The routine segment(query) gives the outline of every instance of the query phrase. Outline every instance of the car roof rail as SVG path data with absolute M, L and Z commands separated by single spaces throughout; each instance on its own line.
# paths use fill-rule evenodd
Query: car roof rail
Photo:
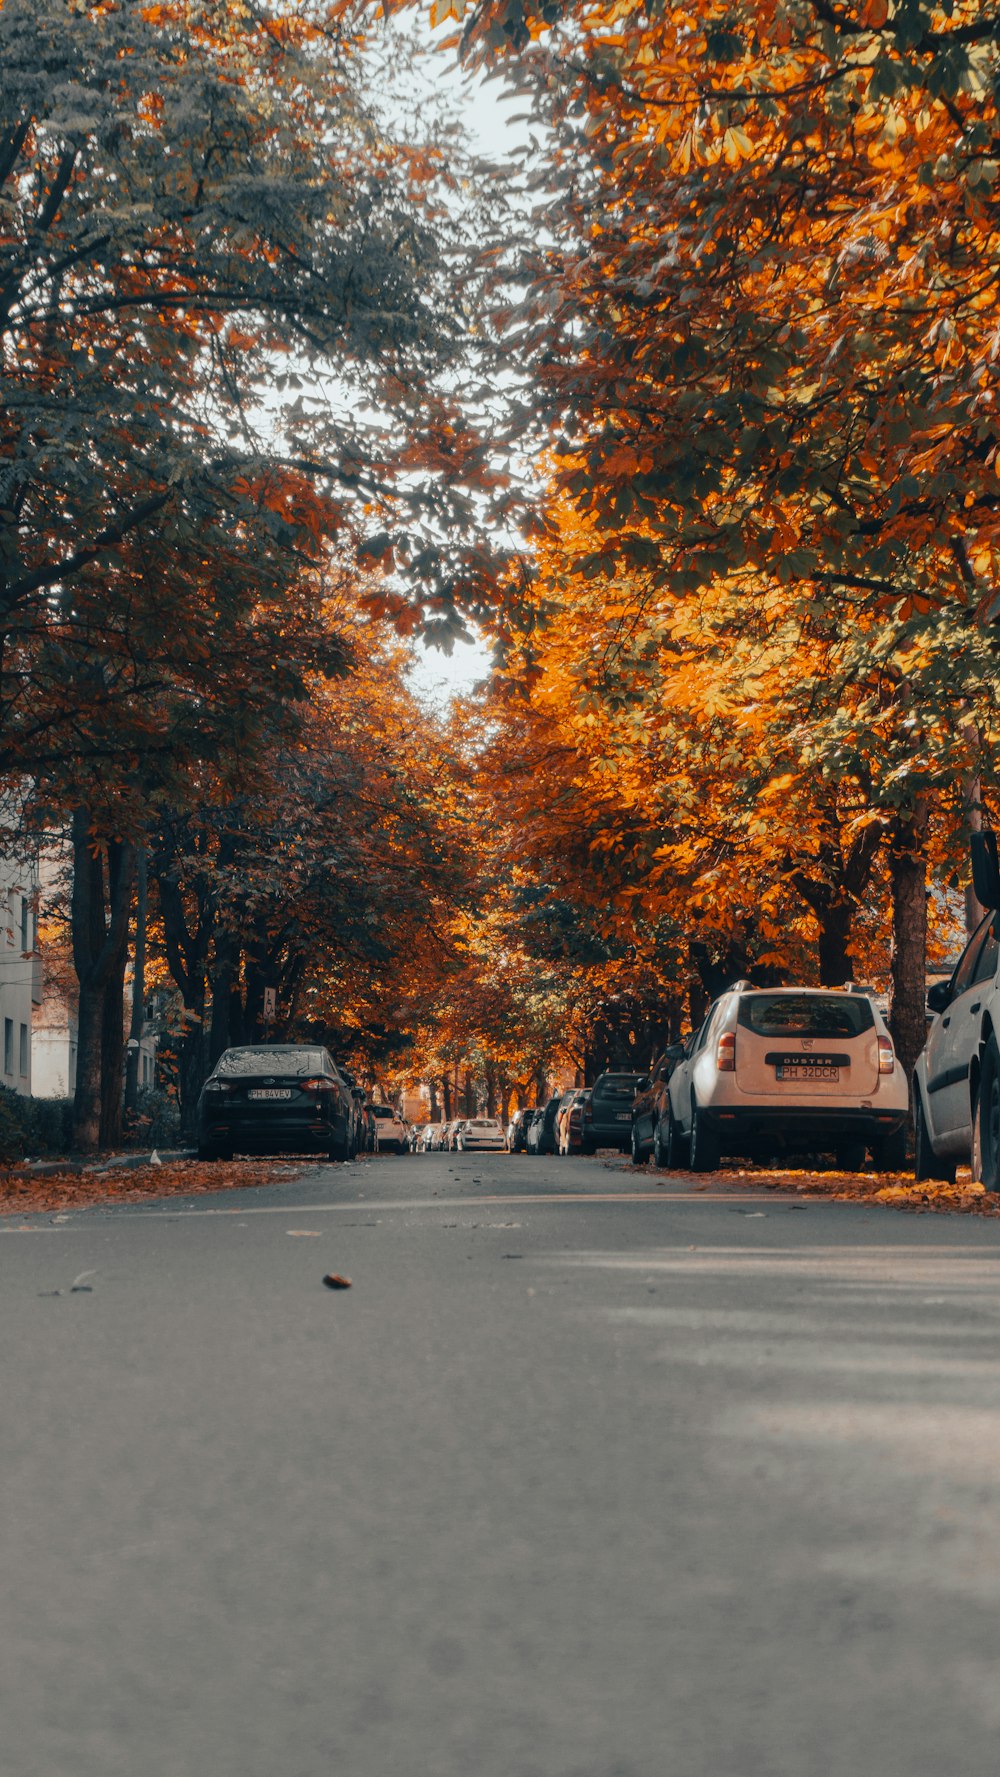
M 736 981 L 728 991 L 735 992 L 742 992 L 752 988 L 752 984 L 750 980 L 744 978 Z

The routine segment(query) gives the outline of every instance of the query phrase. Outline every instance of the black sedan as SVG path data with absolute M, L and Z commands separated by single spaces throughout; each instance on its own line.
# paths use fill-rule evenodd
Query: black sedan
M 252 1153 L 321 1152 L 336 1160 L 348 1160 L 352 1147 L 352 1101 L 349 1089 L 326 1050 L 312 1046 L 280 1045 L 252 1045 L 225 1050 L 202 1089 L 198 1110 L 198 1159 L 229 1159 L 235 1151 Z

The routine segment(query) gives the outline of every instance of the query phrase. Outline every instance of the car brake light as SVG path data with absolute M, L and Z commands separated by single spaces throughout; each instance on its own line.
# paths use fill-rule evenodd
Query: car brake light
M 593 1116 L 592 1105 L 588 1102 L 584 1107 L 583 1112 L 583 1116 L 585 1120 L 592 1120 Z
M 725 1032 L 718 1038 L 717 1051 L 717 1071 L 735 1071 L 735 1052 L 736 1040 L 734 1032 Z
M 209 1092 L 222 1094 L 229 1093 L 236 1089 L 234 1082 L 217 1079 L 210 1079 L 206 1084 L 205 1090 Z
M 331 1093 L 336 1089 L 333 1081 L 324 1077 L 318 1077 L 300 1081 L 301 1089 L 316 1093 Z
M 888 1036 L 878 1035 L 879 1074 L 893 1074 L 895 1066 L 895 1059 L 892 1041 Z

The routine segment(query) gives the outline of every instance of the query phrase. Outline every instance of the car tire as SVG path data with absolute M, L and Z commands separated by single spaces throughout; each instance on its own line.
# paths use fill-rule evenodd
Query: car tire
M 352 1158 L 351 1149 L 352 1145 L 349 1137 L 330 1140 L 327 1152 L 329 1160 L 337 1162 L 346 1162 Z
M 221 1148 L 216 1146 L 199 1143 L 197 1149 L 197 1157 L 199 1161 L 212 1162 L 222 1160 L 233 1160 L 233 1150 Z
M 983 1054 L 981 1075 L 974 1116 L 972 1165 L 973 1179 L 980 1182 L 988 1192 L 1000 1192 L 1000 1054 L 995 1037 L 991 1034 Z
M 596 1150 L 594 1143 L 591 1141 L 585 1140 L 581 1142 L 581 1153 L 586 1156 L 591 1157 L 595 1154 Z
M 878 1172 L 894 1173 L 902 1171 L 906 1165 L 907 1151 L 907 1140 L 905 1126 L 881 1138 L 872 1145 L 872 1158 L 874 1170 Z
M 690 1169 L 694 1172 L 704 1173 L 718 1170 L 721 1158 L 721 1144 L 719 1126 L 711 1122 L 702 1109 L 692 1102 L 692 1122 L 690 1142 Z
M 643 1151 L 636 1124 L 633 1123 L 631 1132 L 630 1153 L 632 1164 L 637 1167 L 645 1165 L 648 1157 Z
M 942 1158 L 935 1155 L 931 1142 L 919 1088 L 914 1082 L 914 1178 L 917 1183 L 930 1180 L 954 1184 L 956 1175 L 957 1163 L 955 1157 Z
M 668 1165 L 663 1133 L 663 1122 L 661 1118 L 657 1118 L 654 1125 L 653 1144 L 653 1163 L 658 1168 L 662 1168 Z
M 667 1121 L 667 1131 L 665 1147 L 665 1163 L 667 1170 L 686 1170 L 689 1163 L 689 1142 L 673 1113 L 672 1108 L 668 1108 Z

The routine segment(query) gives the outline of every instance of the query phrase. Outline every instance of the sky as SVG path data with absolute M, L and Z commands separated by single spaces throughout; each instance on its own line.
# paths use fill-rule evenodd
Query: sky
M 505 92 L 502 82 L 464 75 L 455 67 L 453 59 L 442 54 L 440 68 L 434 67 L 435 80 L 449 93 L 459 111 L 473 151 L 489 159 L 503 162 L 525 145 L 529 135 L 524 124 L 515 120 L 524 109 L 524 97 Z M 440 649 L 417 644 L 416 663 L 407 676 L 417 694 L 436 707 L 444 709 L 452 697 L 467 695 L 478 680 L 486 677 L 490 669 L 490 649 L 488 639 L 479 635 L 469 644 L 457 643 L 448 657 Z M 445 37 L 454 27 L 453 20 L 437 34 Z M 414 20 L 406 20 L 405 31 L 414 29 Z

